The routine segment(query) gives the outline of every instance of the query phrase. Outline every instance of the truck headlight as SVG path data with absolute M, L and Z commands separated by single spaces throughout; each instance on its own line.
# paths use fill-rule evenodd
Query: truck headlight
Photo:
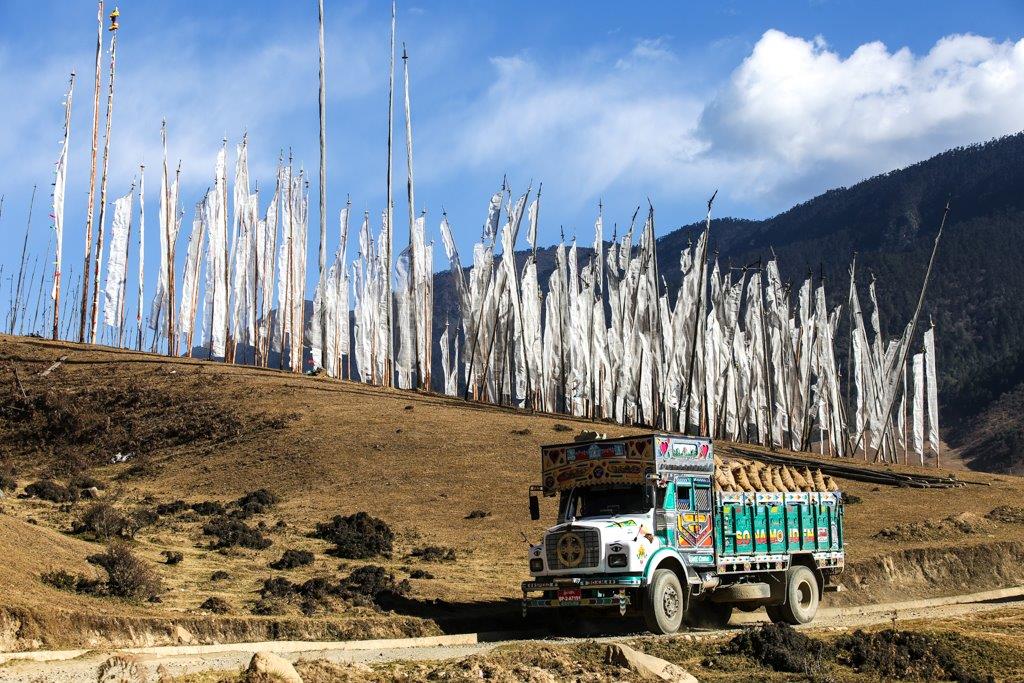
M 538 573 L 543 571 L 543 563 L 542 559 L 538 558 L 534 558 L 529 561 L 530 572 L 534 573 Z
M 609 567 L 620 568 L 626 567 L 628 563 L 627 555 L 623 554 L 610 554 L 608 557 L 607 563 Z

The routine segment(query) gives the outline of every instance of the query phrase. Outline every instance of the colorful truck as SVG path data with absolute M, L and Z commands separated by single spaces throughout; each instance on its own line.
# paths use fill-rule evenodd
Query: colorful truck
M 727 624 L 735 607 L 750 612 L 764 605 L 771 621 L 798 624 L 813 620 L 823 592 L 839 589 L 834 580 L 844 567 L 842 494 L 838 492 L 727 492 L 716 490 L 714 446 L 710 439 L 658 433 L 555 445 L 541 448 L 542 485 L 531 487 L 530 503 L 531 519 L 540 519 L 539 494 L 558 498 L 558 523 L 546 531 L 541 542 L 528 548 L 530 579 L 522 584 L 524 616 L 531 609 L 555 609 L 563 619 L 581 607 L 602 608 L 623 615 L 641 613 L 650 631 L 673 634 L 684 625 L 716 628 Z

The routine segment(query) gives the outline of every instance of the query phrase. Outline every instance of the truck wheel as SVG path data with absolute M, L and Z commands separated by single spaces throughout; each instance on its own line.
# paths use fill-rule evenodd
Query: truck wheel
M 654 633 L 663 634 L 671 634 L 678 631 L 682 623 L 683 617 L 686 611 L 687 595 L 684 591 L 676 574 L 671 569 L 656 569 L 651 582 L 644 594 L 644 618 L 648 629 Z
M 690 607 L 686 613 L 685 620 L 687 624 L 696 628 L 717 629 L 725 628 L 728 624 L 733 610 L 733 605 L 721 603 L 715 603 L 707 600 L 692 601 Z
M 805 566 L 800 565 L 791 568 L 787 571 L 786 604 L 769 606 L 766 611 L 773 622 L 794 625 L 804 624 L 812 621 L 817 611 L 820 597 L 818 583 L 812 571 Z

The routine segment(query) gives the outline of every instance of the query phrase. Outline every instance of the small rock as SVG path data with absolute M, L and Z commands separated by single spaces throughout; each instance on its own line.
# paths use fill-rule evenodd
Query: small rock
M 184 645 L 190 645 L 195 643 L 195 638 L 187 629 L 177 624 L 173 629 L 171 634 L 172 638 L 177 644 Z
M 283 681 L 287 683 L 303 683 L 302 679 L 293 666 L 289 661 L 273 653 L 262 651 L 254 654 L 247 669 L 245 680 L 254 683 L 266 681 Z
M 680 667 L 665 660 L 642 653 L 626 645 L 619 643 L 614 643 L 609 645 L 606 651 L 606 661 L 610 664 L 614 664 L 628 669 L 642 679 L 670 681 L 674 683 L 698 683 L 696 678 L 691 675 Z
M 147 677 L 144 668 L 136 657 L 126 654 L 118 653 L 107 659 L 99 668 L 97 679 L 99 683 L 146 683 Z
M 101 497 L 101 491 L 96 487 L 89 487 L 81 490 L 80 494 L 82 498 L 89 499 L 97 499 Z
M 160 664 L 157 668 L 157 683 L 174 683 L 174 677 L 169 670 L 164 664 Z

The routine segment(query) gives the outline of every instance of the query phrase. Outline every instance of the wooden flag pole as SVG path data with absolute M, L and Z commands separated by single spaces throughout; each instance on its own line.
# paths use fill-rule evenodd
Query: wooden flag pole
M 385 247 L 385 281 L 386 317 L 386 341 L 383 385 L 390 388 L 393 384 L 393 319 L 391 291 L 392 287 L 391 278 L 393 243 L 393 203 L 392 170 L 394 68 L 395 52 L 395 30 L 396 4 L 393 0 L 391 18 L 391 51 L 389 75 L 387 158 L 386 202 Z
M 14 334 L 20 304 L 21 292 L 24 279 L 24 271 L 27 253 L 27 244 L 37 186 L 33 185 L 24 240 L 16 286 L 13 298 L 11 300 L 11 309 L 9 319 L 9 333 Z
M 320 160 L 319 189 L 319 225 L 320 231 L 319 254 L 319 271 L 320 309 L 317 313 L 320 318 L 321 344 L 321 368 L 327 368 L 327 326 L 326 293 L 324 280 L 326 269 L 326 88 L 324 29 L 324 0 L 319 0 L 318 6 L 319 32 L 319 91 L 318 95 L 319 109 Z
M 84 264 L 82 273 L 81 300 L 78 341 L 86 342 L 86 328 L 89 303 L 89 278 L 92 249 L 93 221 L 94 215 L 96 173 L 99 120 L 99 102 L 101 79 L 101 62 L 103 27 L 103 17 L 104 5 L 103 0 L 98 0 L 97 25 L 97 45 L 96 49 L 91 156 L 89 189 L 87 209 L 84 256 Z
M 114 95 L 116 55 L 116 44 L 119 12 L 116 7 L 110 15 L 110 25 L 108 29 L 111 33 L 110 65 L 107 104 L 105 120 L 105 130 L 103 160 L 100 191 L 100 201 L 98 227 L 93 279 L 93 289 L 90 320 L 91 328 L 90 339 L 92 343 L 96 343 L 98 325 L 99 287 L 105 231 L 106 195 L 108 174 L 112 111 Z

